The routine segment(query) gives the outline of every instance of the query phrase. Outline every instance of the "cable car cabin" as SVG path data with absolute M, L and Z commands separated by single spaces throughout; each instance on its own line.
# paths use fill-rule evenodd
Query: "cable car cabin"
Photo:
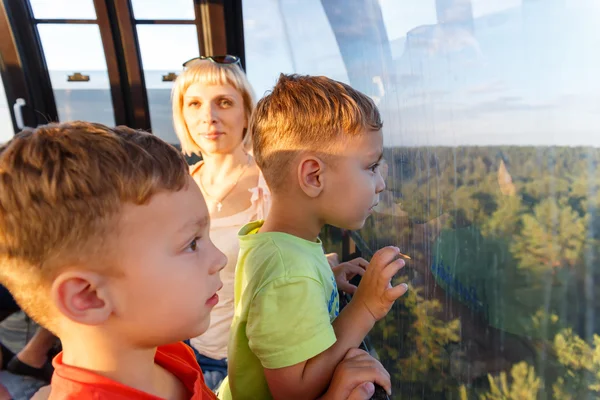
M 600 3 L 596 0 L 277 0 L 173 0 L 168 2 L 140 0 L 1 0 L 0 5 L 0 143 L 22 130 L 55 121 L 82 120 L 145 130 L 179 147 L 173 124 L 171 91 L 185 61 L 200 56 L 235 55 L 259 99 L 272 88 L 280 73 L 323 75 L 348 84 L 371 97 L 383 115 L 384 163 L 380 169 L 387 186 L 374 213 L 360 231 L 343 231 L 327 226 L 321 236 L 326 252 L 337 252 L 344 261 L 360 256 L 368 260 L 378 248 L 393 244 L 410 257 L 394 282 L 408 282 L 410 288 L 385 319 L 377 323 L 363 343 L 391 374 L 394 399 L 501 398 L 593 398 L 600 395 L 600 302 L 596 290 L 600 285 L 600 57 Z M 21 312 L 3 312 L 0 341 L 11 353 L 18 353 L 36 332 L 36 324 Z M 0 381 L 14 399 L 29 399 L 42 384 L 40 380 L 0 370 Z

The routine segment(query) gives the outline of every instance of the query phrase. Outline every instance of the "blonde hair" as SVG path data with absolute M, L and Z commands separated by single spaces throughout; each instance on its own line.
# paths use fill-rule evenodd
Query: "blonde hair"
M 40 323 L 52 329 L 53 313 L 48 300 L 48 289 L 56 275 L 66 266 L 76 265 L 91 269 L 102 268 L 108 254 L 112 254 L 107 243 L 117 228 L 118 215 L 124 203 L 146 204 L 154 194 L 163 191 L 179 191 L 188 183 L 188 167 L 180 151 L 155 136 L 123 127 L 111 129 L 103 125 L 80 122 L 60 124 L 51 124 L 18 134 L 0 148 L 0 266 L 0 283 L 7 287 L 23 310 Z M 109 268 L 103 272 L 112 273 Z
M 272 191 L 277 191 L 285 181 L 292 162 L 298 152 L 305 150 L 322 152 L 343 141 L 345 136 L 356 136 L 367 132 L 380 130 L 383 125 L 380 114 L 375 104 L 369 97 L 345 84 L 322 76 L 281 75 L 277 83 L 271 92 L 259 101 L 249 124 L 249 129 L 252 133 L 254 157 L 265 178 L 267 184 Z
M 198 83 L 210 85 L 229 85 L 236 89 L 242 96 L 244 104 L 245 116 L 249 122 L 255 103 L 253 90 L 245 74 L 239 66 L 234 64 L 220 64 L 207 60 L 196 60 L 189 65 L 178 77 L 175 82 L 172 92 L 172 107 L 174 128 L 180 142 L 182 150 L 186 155 L 196 154 L 200 154 L 200 149 L 189 132 L 183 113 L 184 104 L 183 99 L 186 91 L 193 84 Z M 249 129 L 244 135 L 244 145 L 247 146 L 250 141 Z

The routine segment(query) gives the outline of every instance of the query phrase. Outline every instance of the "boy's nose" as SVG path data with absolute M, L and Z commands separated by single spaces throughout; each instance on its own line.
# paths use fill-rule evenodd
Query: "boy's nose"
M 378 174 L 377 182 L 376 187 L 376 193 L 378 194 L 385 190 L 386 187 L 385 180 L 384 180 L 382 175 L 380 174 Z
M 217 265 L 218 265 L 217 271 L 220 271 L 224 269 L 227 264 L 228 260 L 226 255 L 219 250 L 217 248 L 217 250 L 220 254 Z

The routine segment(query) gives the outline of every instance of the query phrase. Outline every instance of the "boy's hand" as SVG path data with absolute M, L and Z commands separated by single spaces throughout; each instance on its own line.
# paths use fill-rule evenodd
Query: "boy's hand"
M 362 258 L 359 257 L 350 261 L 342 263 L 332 267 L 338 289 L 339 289 L 349 294 L 354 294 L 357 289 L 355 285 L 350 284 L 350 280 L 357 275 L 363 276 L 367 266 L 368 266 L 368 262 Z
M 391 279 L 405 264 L 404 260 L 399 258 L 399 248 L 389 246 L 376 252 L 366 270 L 351 302 L 356 304 L 365 308 L 375 321 L 382 319 L 388 313 L 394 302 L 408 290 L 408 286 L 404 283 L 398 285 L 394 287 L 391 286 Z
M 320 400 L 368 400 L 373 396 L 375 389 L 374 382 L 381 386 L 389 393 L 391 393 L 391 383 L 390 376 L 381 363 L 362 350 L 354 348 L 347 352 L 346 356 L 338 365 L 335 371 L 330 385 L 328 390 Z

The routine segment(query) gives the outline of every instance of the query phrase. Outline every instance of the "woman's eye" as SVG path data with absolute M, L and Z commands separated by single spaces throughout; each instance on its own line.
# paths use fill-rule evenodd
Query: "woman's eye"
M 378 163 L 370 167 L 370 169 L 372 172 L 376 172 L 377 170 L 380 166 L 380 164 Z
M 189 107 L 197 107 L 199 106 L 199 102 L 197 101 L 193 101 L 189 103 L 188 106 Z
M 220 101 L 220 105 L 223 107 L 229 107 L 233 104 L 232 103 L 230 100 L 224 99 Z

